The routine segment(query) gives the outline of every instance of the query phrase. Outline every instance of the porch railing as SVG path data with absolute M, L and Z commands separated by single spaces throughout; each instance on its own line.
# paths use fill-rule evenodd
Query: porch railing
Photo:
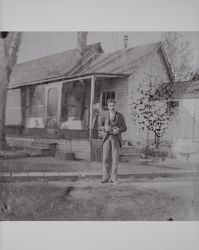
M 6 126 L 6 135 L 9 136 L 14 136 L 33 137 L 47 138 L 60 139 L 89 139 L 89 130 L 82 130 L 62 129 L 42 128 L 25 128 L 21 126 Z M 92 136 L 94 138 L 98 138 L 98 131 L 94 130 L 93 129 Z

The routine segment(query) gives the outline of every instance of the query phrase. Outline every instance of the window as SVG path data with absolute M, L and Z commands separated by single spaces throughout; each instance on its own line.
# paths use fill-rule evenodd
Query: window
M 102 95 L 102 109 L 105 110 L 107 109 L 107 101 L 110 99 L 114 99 L 115 101 L 115 91 L 109 91 L 107 92 L 103 92 Z
M 172 115 L 172 112 L 175 116 L 179 114 L 179 101 L 167 101 L 167 113 L 171 113 Z
M 50 88 L 48 92 L 48 96 L 47 109 L 47 115 L 51 117 L 58 115 L 57 114 L 58 108 L 58 93 L 57 88 Z

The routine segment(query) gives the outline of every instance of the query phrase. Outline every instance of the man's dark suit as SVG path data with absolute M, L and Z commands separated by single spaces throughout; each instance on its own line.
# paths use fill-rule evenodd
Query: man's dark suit
M 99 129 L 103 134 L 103 180 L 106 180 L 111 179 L 112 181 L 116 181 L 118 164 L 119 152 L 122 145 L 122 137 L 121 133 L 126 131 L 128 129 L 127 128 L 124 117 L 121 113 L 117 112 L 116 111 L 115 116 L 113 120 L 111 122 L 110 118 L 109 111 L 107 114 L 100 117 L 99 124 Z M 114 129 L 115 128 L 119 129 L 117 134 L 113 134 L 110 132 L 107 133 L 105 129 L 108 125 L 109 126 Z M 112 158 L 112 168 L 111 170 L 110 162 L 110 158 Z

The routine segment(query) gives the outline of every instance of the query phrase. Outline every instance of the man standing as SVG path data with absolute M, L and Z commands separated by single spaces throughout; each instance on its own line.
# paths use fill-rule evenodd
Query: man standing
M 127 128 L 124 117 L 122 114 L 116 111 L 116 104 L 115 100 L 111 99 L 109 99 L 107 103 L 108 111 L 107 115 L 105 116 L 101 116 L 100 119 L 99 130 L 102 132 L 103 136 L 103 178 L 101 182 L 102 183 L 110 182 L 113 183 L 117 183 L 117 174 L 118 164 L 119 152 L 122 145 L 122 140 L 121 133 L 126 131 L 128 129 Z M 111 165 L 110 159 L 112 160 L 112 164 Z

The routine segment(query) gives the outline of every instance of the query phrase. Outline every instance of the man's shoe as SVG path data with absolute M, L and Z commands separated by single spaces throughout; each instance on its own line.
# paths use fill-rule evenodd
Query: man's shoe
M 112 179 L 112 183 L 117 185 L 118 183 L 118 181 L 116 180 L 113 181 Z
M 109 181 L 107 180 L 103 180 L 101 181 L 102 185 L 103 183 L 107 183 Z
M 107 182 L 112 183 L 113 183 L 113 181 L 111 179 Z

